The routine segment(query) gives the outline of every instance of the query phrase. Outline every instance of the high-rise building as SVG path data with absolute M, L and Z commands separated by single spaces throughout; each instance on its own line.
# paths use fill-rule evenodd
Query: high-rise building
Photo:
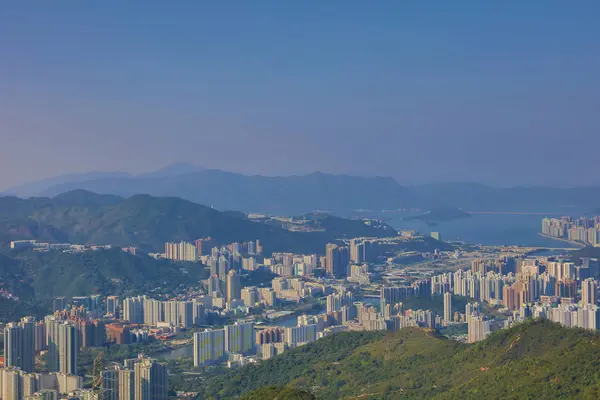
M 211 364 L 220 360 L 224 357 L 225 351 L 225 335 L 223 329 L 215 330 L 208 329 L 202 332 L 198 332 L 194 333 L 194 366 L 198 367 Z
M 215 276 L 219 277 L 218 258 L 219 257 L 213 256 L 209 256 L 207 260 L 207 264 L 210 270 L 210 275 L 211 277 Z
M 72 375 L 77 375 L 77 358 L 79 350 L 79 341 L 77 329 L 73 324 L 66 322 L 58 325 L 58 338 L 59 372 Z
M 0 382 L 2 382 L 1 392 L 3 400 L 22 400 L 24 396 L 23 397 L 22 384 L 22 376 L 23 372 L 19 369 L 15 367 L 3 368 L 5 369 L 0 370 Z
M 76 326 L 69 322 L 64 322 L 52 317 L 46 317 L 46 330 L 48 347 L 47 362 L 48 370 L 54 372 L 60 371 L 61 373 L 73 375 L 77 375 L 77 357 L 79 349 L 79 336 Z
M 106 339 L 106 328 L 104 322 L 100 320 L 80 320 L 76 322 L 76 323 L 80 338 L 79 345 L 84 348 L 89 347 L 97 347 L 101 346 L 105 343 Z
M 236 323 L 235 324 L 226 326 L 224 328 L 225 352 L 230 353 L 240 353 L 244 354 L 252 351 L 254 347 L 254 323 Z
M 507 309 L 513 310 L 517 309 L 517 303 L 515 299 L 516 294 L 513 285 L 507 285 L 503 287 L 503 297 L 502 295 L 503 303 L 504 307 L 509 308 Z
M 260 345 L 260 349 L 261 357 L 263 360 L 267 360 L 275 356 L 277 353 L 274 343 L 266 343 Z
M 124 299 L 122 308 L 123 314 L 123 320 L 127 321 L 133 324 L 144 324 L 144 298 L 140 296 Z
M 387 305 L 394 305 L 401 302 L 406 298 L 413 295 L 415 293 L 413 288 L 409 286 L 400 286 L 396 287 L 382 287 L 380 290 L 380 298 L 381 310 Z
M 102 376 L 102 382 L 101 386 L 103 394 L 103 400 L 119 400 L 119 371 L 115 369 L 109 369 L 101 372 Z
M 279 327 L 264 329 L 256 331 L 255 336 L 255 343 L 258 345 L 269 343 L 278 343 L 283 341 L 284 333 L 283 328 Z
M 303 343 L 308 343 L 316 340 L 317 325 L 313 324 L 314 325 L 309 325 L 293 327 L 286 327 L 284 334 L 284 341 L 288 346 L 294 347 L 298 344 Z
M 142 308 L 141 310 L 137 309 L 133 312 L 142 312 L 144 320 L 144 324 L 150 326 L 157 326 L 158 323 L 164 321 L 164 306 L 163 302 L 158 300 L 147 298 L 143 298 Z M 138 318 L 137 316 L 133 316 L 133 318 Z
M 75 296 L 71 298 L 71 304 L 72 306 L 77 308 L 82 307 L 86 309 L 86 310 L 90 310 L 92 309 L 90 296 Z
M 118 371 L 118 400 L 135 400 L 135 372 L 131 369 L 122 369 Z
M 225 281 L 227 277 L 227 274 L 230 268 L 230 263 L 228 259 L 225 256 L 221 255 L 218 260 L 218 274 L 219 278 L 223 281 Z
M 149 358 L 145 358 L 135 364 L 135 374 L 134 378 L 135 382 L 135 400 L 168 400 L 168 385 L 167 368 L 163 365 Z
M 352 292 L 342 292 L 344 293 L 339 293 L 328 295 L 326 299 L 326 303 L 327 307 L 326 309 L 328 314 L 333 312 L 340 311 L 343 306 L 351 306 L 354 302 Z
M 482 316 L 476 315 L 472 315 L 468 321 L 468 337 L 467 339 L 468 343 L 474 343 L 481 340 L 485 339 L 489 335 L 490 331 L 490 322 L 485 320 Z
M 254 241 L 250 241 L 249 243 L 248 241 L 247 252 L 250 255 L 255 255 L 256 253 L 256 244 Z
M 355 263 L 363 263 L 366 259 L 365 248 L 365 244 L 358 239 L 350 239 L 350 262 Z
M 211 238 L 212 237 L 206 237 L 208 238 L 204 238 L 196 240 L 195 244 L 197 252 L 197 256 L 199 257 L 210 254 L 211 249 L 215 246 L 216 246 L 216 241 Z
M 193 303 L 190 301 L 168 301 L 164 303 L 164 320 L 174 326 L 178 326 L 184 328 L 189 328 L 193 325 L 194 321 L 193 316 Z
M 182 241 L 178 243 L 173 243 L 169 242 L 165 243 L 165 258 L 171 260 L 178 261 L 182 261 L 195 262 L 198 258 L 198 254 L 196 246 L 193 244 Z
M 20 323 L 9 323 L 4 330 L 4 354 L 6 367 L 16 367 L 25 372 L 34 372 L 34 367 L 35 345 L 34 328 L 35 320 L 31 317 L 27 317 L 22 319 Z
M 337 277 L 342 277 L 347 275 L 347 270 L 350 260 L 348 247 L 338 245 L 329 243 L 326 246 L 326 270 L 329 275 Z
M 46 327 L 45 321 L 38 321 L 34 327 L 34 335 L 35 351 L 38 352 L 43 350 L 47 350 Z
M 488 271 L 488 267 L 486 263 L 483 259 L 480 259 L 472 261 L 471 270 L 471 272 L 474 273 L 478 272 L 483 275 Z
M 242 261 L 242 269 L 245 270 L 249 271 L 253 271 L 257 269 L 257 265 L 256 260 L 254 257 L 250 257 L 248 258 L 243 258 Z
M 57 297 L 53 299 L 53 312 L 54 312 L 66 309 L 67 305 L 67 301 L 66 297 Z
M 230 270 L 227 276 L 227 301 L 230 302 L 235 299 L 241 299 L 241 286 L 240 277 L 235 270 Z
M 582 281 L 581 291 L 581 295 L 582 299 L 581 302 L 583 305 L 588 304 L 596 304 L 596 299 L 595 301 L 597 287 L 596 282 L 593 278 L 589 278 Z
M 262 255 L 263 253 L 263 247 L 259 240 L 256 240 L 256 248 L 255 246 L 256 251 L 256 255 Z
M 444 292 L 444 319 L 447 323 L 448 322 L 452 321 L 452 295 L 450 292 L 446 292 L 445 294 Z
M 214 297 L 216 297 L 222 295 L 221 284 L 222 283 L 218 276 L 219 275 L 213 275 L 208 278 L 208 282 L 207 283 L 209 296 Z
M 260 300 L 265 306 L 270 307 L 276 304 L 277 299 L 276 296 L 276 292 L 271 288 L 259 288 L 259 296 Z
M 58 327 L 61 321 L 56 318 L 48 315 L 45 319 L 46 327 L 46 340 L 48 351 L 46 360 L 46 364 L 49 371 L 54 372 L 59 371 L 60 367 L 58 346 L 59 342 L 59 338 Z
M 119 300 L 118 296 L 108 296 L 106 299 L 106 308 L 107 313 L 115 317 L 119 316 L 118 315 Z
M 254 307 L 258 301 L 258 292 L 256 287 L 252 286 L 250 287 L 246 287 L 241 290 L 241 298 L 244 302 L 245 307 Z
M 195 326 L 199 326 L 205 323 L 206 315 L 205 304 L 202 302 L 197 300 L 193 300 L 192 303 L 193 323 Z

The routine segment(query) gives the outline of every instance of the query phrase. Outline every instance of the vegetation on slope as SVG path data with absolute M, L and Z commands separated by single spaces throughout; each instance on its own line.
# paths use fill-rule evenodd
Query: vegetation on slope
M 294 387 L 311 391 L 319 399 L 399 399 L 530 399 L 534 398 L 555 399 L 597 399 L 600 395 L 600 335 L 577 329 L 567 329 L 548 321 L 530 321 L 510 329 L 498 332 L 486 340 L 473 345 L 463 344 L 446 339 L 431 331 L 416 329 L 406 329 L 394 334 L 368 334 L 346 333 L 333 336 L 283 354 L 256 366 L 250 366 L 208 380 L 202 394 L 216 398 L 231 398 L 260 387 L 272 385 Z
M 21 251 L 0 256 L 0 271 L 2 275 L 1 287 L 19 298 L 18 302 L 5 304 L 9 308 L 17 304 L 47 312 L 51 298 L 58 296 L 68 297 L 95 294 L 112 295 L 135 295 L 143 293 L 172 293 L 183 285 L 187 287 L 209 276 L 206 267 L 198 263 L 173 263 L 167 260 L 156 260 L 145 255 L 134 256 L 119 249 L 115 248 L 108 250 L 89 251 L 81 253 L 47 252 Z M 3 312 L 0 316 L 2 320 L 9 317 Z M 16 314 L 27 309 L 15 310 Z
M 323 232 L 291 232 L 280 227 L 251 221 L 234 212 L 222 212 L 178 198 L 154 197 L 147 195 L 136 195 L 127 199 L 79 191 L 63 194 L 53 199 L 44 198 L 22 199 L 11 197 L 0 198 L 0 244 L 6 245 L 10 240 L 36 239 L 54 242 L 67 242 L 87 244 L 110 244 L 123 247 L 136 246 L 145 251 L 162 251 L 165 241 L 191 241 L 203 237 L 211 236 L 221 244 L 259 239 L 263 244 L 265 252 L 284 251 L 323 253 L 326 244 L 342 237 L 394 235 L 394 230 L 368 226 L 361 221 L 353 221 L 330 217 L 323 217 L 328 229 Z
M 258 389 L 248 393 L 240 398 L 243 400 L 314 400 L 315 396 L 306 391 L 294 388 L 286 387 L 271 386 L 259 389 Z
M 333 365 L 342 361 L 356 349 L 363 345 L 374 341 L 382 337 L 381 333 L 354 332 L 346 333 L 324 338 L 312 344 L 289 351 L 266 362 L 232 371 L 228 374 L 218 376 L 209 381 L 202 394 L 205 398 L 217 398 L 221 399 L 232 398 L 240 394 L 263 387 L 275 385 L 282 386 L 292 381 L 303 377 L 318 363 Z

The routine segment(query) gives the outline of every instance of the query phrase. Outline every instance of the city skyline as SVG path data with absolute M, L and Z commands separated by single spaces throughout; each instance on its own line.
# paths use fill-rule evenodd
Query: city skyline
M 339 0 L 198 2 L 194 0 L 129 2 L 109 0 L 99 3 L 9 3 L 0 5 L 0 341 L 0 400 L 114 400 L 440 398 L 538 398 L 551 399 L 600 398 L 597 361 L 600 356 L 600 182 L 594 149 L 600 147 L 600 120 L 596 109 L 600 99 L 600 2 L 591 1 L 419 2 Z
M 203 237 L 190 242 L 165 242 L 164 253 L 148 254 L 176 265 L 205 270 L 204 279 L 188 281 L 173 292 L 137 289 L 117 292 L 106 289 L 100 293 L 52 297 L 52 312 L 42 318 L 28 317 L 4 326 L 5 364 L 1 371 L 0 391 L 9 400 L 38 400 L 48 394 L 91 396 L 103 389 L 112 399 L 165 400 L 170 389 L 179 391 L 182 383 L 177 377 L 183 372 L 168 373 L 174 365 L 169 353 L 180 353 L 190 364 L 184 369 L 202 375 L 216 366 L 232 369 L 264 362 L 332 335 L 388 331 L 390 336 L 402 330 L 411 336 L 421 329 L 467 344 L 483 341 L 497 331 L 546 319 L 568 328 L 582 328 L 591 332 L 600 332 L 600 307 L 597 300 L 600 265 L 598 258 L 582 257 L 574 262 L 562 253 L 552 257 L 538 253 L 544 249 L 513 246 L 499 247 L 456 243 L 452 246 L 410 230 L 403 230 L 390 237 L 352 237 L 324 245 L 324 257 L 309 253 L 281 252 L 262 254 L 262 241 L 219 243 L 212 237 Z M 111 245 L 91 247 L 20 240 L 9 243 L 13 252 L 61 253 L 65 252 L 111 252 Z M 564 217 L 553 225 L 544 219 L 543 228 L 562 232 L 565 227 L 558 223 L 600 229 L 600 217 L 574 219 Z M 109 364 L 103 364 L 102 347 L 111 355 L 119 354 L 109 347 L 134 345 L 138 358 L 124 352 Z M 407 253 L 404 246 L 431 241 L 438 246 Z M 84 389 L 81 377 L 90 372 L 92 361 L 95 386 Z M 117 251 L 130 257 L 147 257 L 142 253 L 127 248 Z M 42 362 L 50 373 L 38 372 Z M 78 355 L 97 354 L 94 359 Z M 46 359 L 37 358 L 46 350 Z
M 0 151 L 0 188 L 63 174 L 101 170 L 140 173 L 181 161 L 239 173 L 270 175 L 304 174 L 315 171 L 392 176 L 401 183 L 472 181 L 500 185 L 599 184 L 592 155 L 581 158 L 577 171 L 546 159 L 571 143 L 583 143 L 590 149 L 600 144 L 594 108 L 600 92 L 596 72 L 600 66 L 597 44 L 600 33 L 596 21 L 599 4 L 587 1 L 574 8 L 553 0 L 542 5 L 512 1 L 499 4 L 401 4 L 387 0 L 371 8 L 354 2 L 292 4 L 273 2 L 251 5 L 239 2 L 234 7 L 183 2 L 176 6 L 150 2 L 143 7 L 119 4 L 96 6 L 40 5 L 34 8 L 18 3 L 3 6 L 0 38 L 5 61 L 0 67 L 0 121 L 0 137 L 6 145 Z M 525 168 L 506 159 L 527 161 Z M 496 161 L 490 162 L 492 148 Z

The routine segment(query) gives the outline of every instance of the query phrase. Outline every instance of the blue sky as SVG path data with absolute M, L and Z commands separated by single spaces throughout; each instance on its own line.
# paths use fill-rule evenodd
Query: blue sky
M 600 183 L 596 153 L 600 143 L 600 23 L 600 4 L 596 1 L 497 1 L 413 1 L 311 1 L 262 1 L 211 2 L 189 1 L 72 2 L 4 2 L 0 8 L 0 188 L 64 173 L 103 170 L 145 172 L 179 161 L 244 173 L 280 175 L 317 171 L 392 176 L 402 183 L 474 181 L 499 185 L 536 184 L 584 185 Z

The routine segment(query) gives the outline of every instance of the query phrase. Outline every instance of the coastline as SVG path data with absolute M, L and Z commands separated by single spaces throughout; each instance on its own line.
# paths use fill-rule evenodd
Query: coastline
M 546 238 L 553 239 L 559 241 L 565 242 L 579 247 L 575 248 L 577 249 L 574 248 L 574 250 L 579 249 L 585 248 L 586 246 L 585 244 L 578 242 L 562 238 L 560 238 L 544 234 L 540 232 L 538 235 Z

